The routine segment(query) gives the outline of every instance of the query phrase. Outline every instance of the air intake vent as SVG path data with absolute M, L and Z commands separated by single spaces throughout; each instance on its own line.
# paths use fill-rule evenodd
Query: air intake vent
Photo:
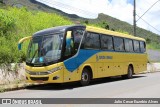
M 30 77 L 31 80 L 35 81 L 42 80 L 42 81 L 46 81 L 50 78 L 48 77 Z

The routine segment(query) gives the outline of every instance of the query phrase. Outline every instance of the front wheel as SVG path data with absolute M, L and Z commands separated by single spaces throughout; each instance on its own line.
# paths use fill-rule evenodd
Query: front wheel
M 81 81 L 80 82 L 82 86 L 85 86 L 89 84 L 91 79 L 91 76 L 88 69 L 84 68 L 86 69 L 83 69 L 81 77 Z

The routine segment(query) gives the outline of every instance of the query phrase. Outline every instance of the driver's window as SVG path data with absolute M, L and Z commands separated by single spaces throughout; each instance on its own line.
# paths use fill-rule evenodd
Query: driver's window
M 70 31 L 67 31 L 66 38 L 65 54 L 66 57 L 69 57 L 75 55 L 77 52 L 82 38 L 83 34 L 83 31 L 85 30 L 74 29 Z
M 73 31 L 74 45 L 75 51 L 78 51 L 79 46 L 84 32 L 84 30 L 80 30 L 78 29 Z
M 72 31 L 67 31 L 66 37 L 66 41 L 65 52 L 65 56 L 71 56 L 72 54 L 73 46 L 73 42 Z

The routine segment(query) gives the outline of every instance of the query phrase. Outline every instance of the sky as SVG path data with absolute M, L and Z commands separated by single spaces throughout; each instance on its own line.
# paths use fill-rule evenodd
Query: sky
M 37 1 L 45 4 L 49 6 L 63 11 L 70 14 L 75 14 L 81 17 L 95 19 L 93 18 L 97 18 L 99 13 L 103 13 L 107 15 L 111 16 L 118 19 L 129 23 L 132 25 L 133 25 L 133 0 L 35 0 Z M 145 29 L 160 35 L 160 0 L 136 0 L 136 11 L 137 17 L 136 15 L 137 22 L 137 26 Z M 143 16 L 142 15 L 155 3 L 157 3 Z M 139 19 L 139 17 L 137 16 L 141 16 L 142 16 L 142 19 Z

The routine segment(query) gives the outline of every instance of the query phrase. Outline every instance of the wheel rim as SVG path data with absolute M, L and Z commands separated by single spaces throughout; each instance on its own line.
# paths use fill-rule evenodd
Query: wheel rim
M 88 81 L 89 76 L 88 75 L 85 71 L 82 75 L 82 81 Z
M 132 75 L 132 69 L 133 68 L 129 67 L 129 76 L 131 79 Z

